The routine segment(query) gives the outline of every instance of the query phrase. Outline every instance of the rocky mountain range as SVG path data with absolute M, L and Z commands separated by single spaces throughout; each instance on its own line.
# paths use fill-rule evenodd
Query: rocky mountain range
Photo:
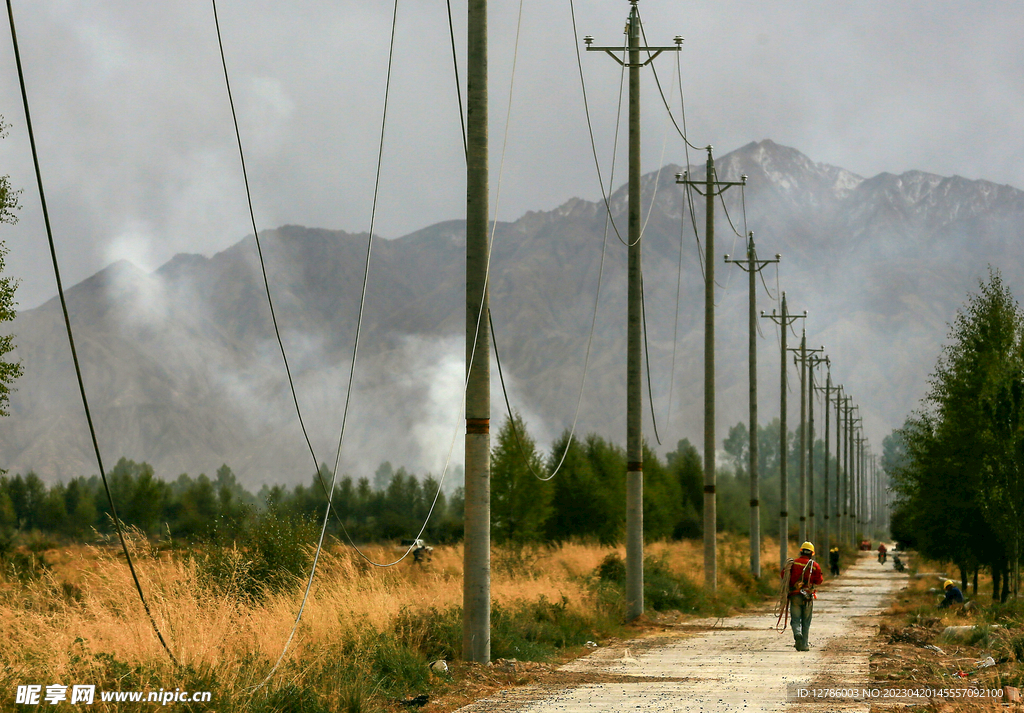
M 274 332 L 252 235 L 213 257 L 180 254 L 151 274 L 119 261 L 68 290 L 67 295 L 102 452 L 109 468 L 121 456 L 150 462 L 164 478 L 212 471 L 227 462 L 247 484 L 306 482 L 316 462 L 333 463 L 343 414 L 368 236 L 292 225 L 260 233 L 269 279 L 314 457 L 299 428 Z M 720 180 L 749 176 L 745 193 L 732 188 L 717 209 L 718 434 L 747 417 L 747 277 L 720 257 L 744 254 L 743 225 L 754 231 L 760 257 L 782 254 L 779 270 L 765 270 L 757 299 L 762 310 L 778 309 L 778 289 L 786 291 L 791 312 L 807 310 L 808 341 L 831 355 L 833 380 L 843 383 L 861 406 L 868 434 L 875 445 L 918 404 L 955 311 L 991 267 L 1001 270 L 1011 289 L 1024 279 L 1024 192 L 1006 185 L 916 172 L 863 178 L 767 140 L 751 143 L 716 160 Z M 624 442 L 626 249 L 613 230 L 607 230 L 604 202 L 574 199 L 549 212 L 532 212 L 496 227 L 490 280 L 492 313 L 510 397 L 543 447 L 573 423 L 599 280 L 601 291 L 578 428 Z M 394 240 L 373 239 L 364 319 L 341 462 L 347 473 L 370 476 L 381 461 L 438 474 L 452 449 L 454 463 L 462 462 L 460 395 L 464 376 L 465 223 L 453 219 Z M 692 218 L 675 175 L 684 169 L 671 165 L 643 177 L 645 291 L 654 411 L 664 451 L 684 437 L 702 442 L 703 276 L 692 223 L 704 230 L 703 199 L 696 198 Z M 0 421 L 0 467 L 19 473 L 32 469 L 50 482 L 96 471 L 57 301 L 20 313 L 12 326 L 26 371 L 11 399 L 11 416 Z M 777 415 L 779 346 L 776 329 L 766 320 L 759 346 L 761 413 L 765 421 Z M 626 190 L 623 186 L 609 198 L 615 223 L 625 235 Z M 505 406 L 493 367 L 492 419 L 500 423 Z M 655 444 L 650 410 L 644 433 Z M 697 179 L 706 173 L 701 163 L 689 169 Z

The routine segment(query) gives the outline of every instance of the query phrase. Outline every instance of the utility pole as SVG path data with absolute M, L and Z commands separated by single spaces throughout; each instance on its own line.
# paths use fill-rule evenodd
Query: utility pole
M 840 515 L 841 452 L 841 445 L 842 419 L 841 405 L 843 385 L 835 385 L 835 396 L 833 400 L 835 413 L 835 458 L 836 462 L 835 475 L 835 500 L 833 509 L 836 541 L 839 545 L 843 542 Z
M 789 328 L 798 319 L 806 319 L 807 311 L 800 315 L 789 315 L 787 309 L 786 292 L 781 294 L 781 315 L 777 315 L 774 310 L 770 316 L 761 312 L 761 317 L 769 319 L 780 327 L 781 335 L 781 376 L 780 399 L 780 562 L 780 568 L 784 568 L 788 557 L 788 443 L 787 420 L 788 363 L 787 334 Z
M 801 401 L 801 409 L 799 441 L 800 445 L 799 497 L 800 517 L 799 537 L 802 542 L 808 540 L 807 463 L 807 411 L 808 391 L 807 387 L 810 356 L 824 349 L 806 349 L 806 331 L 803 330 L 800 347 L 794 349 L 794 363 L 800 367 Z M 813 433 L 811 439 L 813 445 Z
M 750 494 L 750 566 L 752 575 L 756 578 L 761 576 L 758 459 L 757 374 L 757 323 L 756 300 L 756 277 L 767 265 L 780 262 L 781 254 L 776 254 L 774 259 L 758 261 L 752 232 L 748 233 L 747 256 L 746 260 L 731 260 L 729 254 L 725 255 L 725 262 L 735 264 L 748 273 L 749 289 L 749 307 L 748 344 L 749 360 L 748 373 L 749 395 L 749 460 Z
M 863 485 L 864 477 L 863 468 L 864 436 L 858 433 L 853 440 L 853 453 L 854 457 L 853 472 L 853 485 L 854 499 L 853 512 L 857 522 L 857 530 L 860 534 L 861 539 L 863 539 L 864 531 L 864 506 Z
M 587 51 L 604 51 L 621 65 L 629 70 L 629 154 L 628 187 L 628 296 L 627 319 L 627 406 L 626 539 L 626 589 L 627 617 L 632 621 L 644 612 L 643 581 L 643 513 L 642 362 L 641 164 L 640 115 L 640 69 L 650 63 L 663 51 L 680 51 L 683 38 L 677 36 L 673 47 L 640 47 L 640 23 L 636 0 L 631 0 L 631 9 L 626 28 L 628 39 L 628 59 L 622 59 L 615 53 L 623 51 L 621 47 L 594 47 L 591 36 L 584 37 Z M 640 51 L 649 53 L 646 61 L 641 62 Z
M 808 429 L 809 433 L 808 454 L 808 499 L 809 503 L 808 522 L 808 531 L 812 541 L 819 541 L 817 528 L 818 524 L 815 515 L 814 469 L 815 438 L 814 421 L 814 408 L 815 392 L 821 389 L 815 386 L 814 371 L 817 366 L 828 361 L 827 357 L 808 354 Z M 823 347 L 816 352 L 823 353 Z
M 714 200 L 730 187 L 745 185 L 747 176 L 741 176 L 741 181 L 716 181 L 712 148 L 709 144 L 707 151 L 706 175 L 704 182 L 688 179 L 688 170 L 676 179 L 677 184 L 689 185 L 706 198 L 705 274 L 704 421 L 704 562 L 705 588 L 712 593 L 717 589 L 716 493 L 715 378 L 714 343 Z M 704 191 L 699 188 L 703 183 Z
M 488 663 L 490 659 L 490 446 L 489 435 L 490 397 L 490 339 L 488 321 L 485 317 L 488 310 L 487 270 L 489 259 L 489 188 L 487 60 L 487 0 L 468 0 L 467 127 L 466 310 L 466 355 L 467 371 L 465 461 L 465 509 L 463 655 L 466 661 Z
M 854 417 L 853 413 L 859 410 L 858 405 L 853 405 L 850 410 L 849 423 L 849 451 L 850 467 L 847 475 L 850 501 L 849 510 L 851 522 L 851 529 L 855 544 L 859 547 L 860 531 L 858 513 L 858 497 L 857 488 L 858 484 L 857 451 L 857 438 L 858 428 L 857 424 L 861 421 L 861 417 Z
M 824 551 L 829 552 L 831 548 L 830 515 L 831 511 L 830 496 L 829 460 L 830 456 L 830 398 L 832 389 L 830 367 L 830 359 L 826 356 L 824 360 L 827 373 L 825 387 L 818 391 L 824 391 L 825 396 L 824 407 L 825 418 L 824 441 L 824 499 L 823 536 Z
M 851 420 L 853 408 L 852 403 L 852 397 L 848 394 L 841 399 L 843 415 L 843 448 L 842 511 L 840 519 L 842 529 L 845 533 L 848 543 L 853 543 L 853 533 L 849 517 L 850 455 Z

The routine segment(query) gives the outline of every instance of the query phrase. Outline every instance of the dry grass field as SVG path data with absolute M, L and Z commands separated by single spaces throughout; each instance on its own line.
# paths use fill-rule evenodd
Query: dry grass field
M 72 545 L 22 555 L 20 569 L 9 567 L 0 587 L 0 657 L 3 669 L 0 697 L 11 700 L 18 685 L 93 684 L 99 690 L 212 690 L 215 710 L 372 710 L 389 707 L 395 699 L 424 690 L 442 691 L 458 682 L 429 672 L 426 664 L 436 657 L 457 658 L 461 633 L 462 547 L 438 547 L 427 565 L 416 565 L 410 558 L 391 568 L 373 567 L 349 548 L 334 542 L 324 551 L 301 623 L 281 666 L 260 689 L 289 637 L 305 584 L 296 577 L 283 590 L 250 597 L 231 580 L 248 576 L 243 550 L 217 552 L 217 579 L 211 579 L 209 558 L 186 551 L 157 548 L 138 536 L 133 541 L 139 575 L 155 619 L 181 667 L 175 667 L 161 647 L 139 601 L 123 557 L 113 546 Z M 600 564 L 619 549 L 572 543 L 556 547 L 493 551 L 492 596 L 495 605 L 493 655 L 523 660 L 565 658 L 584 651 L 581 644 L 621 632 L 622 597 L 617 587 L 597 574 Z M 648 587 L 652 600 L 697 613 L 726 610 L 761 598 L 755 582 L 745 572 L 749 546 L 746 540 L 722 535 L 719 546 L 720 592 L 708 600 L 694 583 L 702 582 L 702 545 L 697 540 L 648 545 Z M 364 554 L 378 562 L 391 562 L 401 550 L 369 545 Z M 763 562 L 772 562 L 777 544 L 765 541 Z M 107 702 L 99 710 L 128 710 L 130 705 Z

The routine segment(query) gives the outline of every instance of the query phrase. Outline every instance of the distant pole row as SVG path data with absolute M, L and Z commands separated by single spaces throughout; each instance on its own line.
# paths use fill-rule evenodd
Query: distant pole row
M 488 301 L 489 232 L 487 46 L 487 0 L 468 0 L 467 142 L 466 353 L 467 357 L 463 654 L 466 660 L 483 663 L 490 660 L 490 399 Z M 799 538 L 815 537 L 827 545 L 834 541 L 851 544 L 869 525 L 877 529 L 886 509 L 883 486 L 868 477 L 879 472 L 854 413 L 858 410 L 840 386 L 832 386 L 830 361 L 822 348 L 808 350 L 805 329 L 798 349 L 787 347 L 787 335 L 793 324 L 808 314 L 789 314 L 785 292 L 780 297 L 781 314 L 759 314 L 777 324 L 781 332 L 780 411 L 780 566 L 787 561 L 789 530 L 789 443 L 787 427 L 788 359 L 791 351 L 800 372 L 799 478 Z M 629 620 L 643 614 L 643 456 L 641 364 L 642 326 L 640 70 L 664 51 L 680 51 L 682 39 L 676 36 L 674 47 L 642 47 L 637 0 L 632 0 L 626 27 L 627 45 L 595 47 L 589 35 L 584 40 L 588 51 L 604 51 L 629 72 L 629 144 L 626 401 L 626 599 Z M 705 197 L 704 486 L 704 580 L 708 592 L 717 588 L 716 499 L 714 238 L 715 200 L 731 187 L 745 185 L 746 181 L 718 181 L 712 147 L 708 146 L 704 177 L 689 177 L 689 166 L 675 181 Z M 748 233 L 746 259 L 725 260 L 748 272 L 749 370 L 750 569 L 755 578 L 760 576 L 760 502 L 758 429 L 756 276 L 769 264 L 780 262 L 780 255 L 768 260 L 758 259 L 752 233 Z M 823 469 L 825 512 L 820 523 L 815 516 L 814 418 L 815 370 L 823 363 L 830 369 L 825 381 L 825 460 Z M 829 451 L 830 405 L 835 407 L 836 439 L 834 508 L 831 499 Z

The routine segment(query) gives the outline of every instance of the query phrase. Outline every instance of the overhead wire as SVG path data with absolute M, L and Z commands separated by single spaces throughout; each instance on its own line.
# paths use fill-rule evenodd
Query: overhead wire
M 659 188 L 660 188 L 660 177 L 664 168 L 664 157 L 668 141 L 668 121 L 666 120 L 661 153 L 658 164 L 659 167 L 656 173 L 651 199 L 647 213 L 640 230 L 640 239 L 642 239 L 654 209 Z M 669 94 L 674 93 L 674 83 Z M 647 54 L 650 55 L 650 50 Z
M 699 150 L 703 148 L 692 143 L 688 139 L 685 127 L 685 118 L 682 129 L 676 121 L 669 104 L 666 98 L 657 73 L 656 69 L 652 63 L 651 65 L 656 84 L 665 107 L 677 131 L 687 146 Z M 645 44 L 647 41 L 642 20 L 638 8 L 637 12 L 641 31 Z
M 560 470 L 566 459 L 574 438 L 586 383 L 603 281 L 604 266 L 607 252 L 608 230 L 611 219 L 610 212 L 606 213 L 602 248 L 592 321 L 586 348 L 583 373 L 578 399 L 569 436 L 566 442 L 566 446 L 555 468 L 547 475 L 540 474 L 533 468 L 520 436 L 504 378 L 503 369 L 494 328 L 492 314 L 488 308 L 488 317 L 492 343 L 501 386 L 510 424 L 519 450 L 528 468 L 534 477 L 542 481 L 551 481 Z M 614 179 L 616 151 L 621 112 L 625 70 L 623 66 L 620 77 L 618 108 L 612 161 L 609 182 L 609 189 Z
M 678 264 L 677 269 L 677 279 L 674 322 L 673 327 L 673 344 L 670 375 L 670 385 L 668 397 L 668 404 L 665 424 L 666 429 L 670 427 L 671 420 L 674 386 L 674 378 L 678 340 L 678 325 L 681 290 L 681 278 L 684 252 L 685 218 L 681 210 L 681 220 Z
M 180 666 L 156 621 L 142 588 L 110 488 L 103 463 L 95 427 L 90 408 L 64 290 L 48 211 L 28 97 L 15 24 L 12 0 L 7 0 L 7 4 L 12 40 L 26 120 L 26 124 L 40 199 L 41 207 L 58 294 L 74 367 L 95 457 L 104 489 L 111 511 L 111 517 L 136 590 L 147 617 L 162 647 L 175 666 Z
M 574 43 L 575 47 L 583 97 L 585 111 L 592 152 L 599 183 L 605 208 L 613 229 L 620 242 L 628 246 L 628 242 L 624 240 L 619 229 L 614 220 L 610 204 L 609 194 L 605 190 L 590 112 L 580 49 L 578 41 Z M 569 0 L 573 29 L 573 37 L 577 39 L 578 33 L 574 5 L 574 0 Z
M 216 0 L 211 0 L 212 9 L 225 85 L 237 146 L 251 227 L 253 231 L 257 254 L 275 336 L 282 359 L 297 419 L 319 480 L 319 469 L 315 453 L 301 409 L 286 349 L 283 341 L 271 288 L 259 233 L 257 226 L 238 120 L 231 87 Z
M 446 0 L 448 21 L 449 26 L 453 65 L 454 69 L 456 91 L 459 109 L 459 114 L 462 132 L 462 136 L 464 148 L 464 152 L 468 155 L 468 144 L 465 119 L 465 114 L 462 99 L 461 88 L 461 84 L 459 76 L 457 54 L 455 38 L 451 0 Z
M 645 303 L 643 273 L 641 269 L 640 277 L 641 287 L 641 319 L 644 344 L 645 364 L 651 415 L 654 434 L 658 445 L 662 444 L 657 425 L 657 418 L 654 406 L 652 383 L 651 377 L 650 362 Z
M 297 614 L 282 650 L 270 671 L 262 681 L 250 691 L 258 690 L 270 680 L 280 666 L 295 636 L 311 591 L 320 557 L 333 504 L 333 499 L 336 489 L 342 448 L 351 402 L 368 282 L 369 265 L 372 252 L 372 244 L 383 159 L 383 152 L 391 78 L 394 58 L 394 49 L 399 1 L 395 0 L 392 19 L 384 102 L 382 114 L 377 164 L 368 236 L 363 278 L 345 401 L 331 485 L 327 493 L 327 503 L 310 572 Z M 370 561 L 368 557 L 349 538 L 349 542 L 364 560 Z M 392 566 L 406 557 L 415 545 L 412 545 L 402 558 L 393 563 L 386 565 L 370 562 L 381 567 Z M 444 474 L 442 474 L 434 504 L 443 486 Z M 434 508 L 433 504 L 422 527 L 425 528 Z M 323 486 L 318 468 L 317 476 Z M 343 530 L 348 534 L 342 521 Z

